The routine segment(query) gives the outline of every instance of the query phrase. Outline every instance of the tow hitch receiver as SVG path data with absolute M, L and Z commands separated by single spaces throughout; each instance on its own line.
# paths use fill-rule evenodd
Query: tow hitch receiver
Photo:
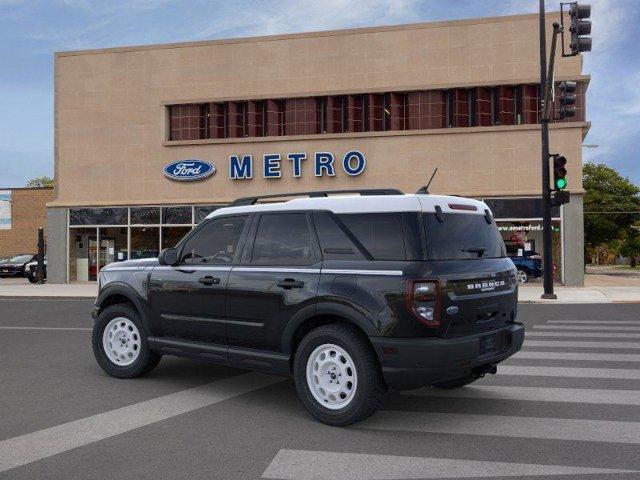
M 473 375 L 477 378 L 482 378 L 487 374 L 496 374 L 497 370 L 497 365 L 492 364 L 494 365 L 485 365 L 478 367 L 473 371 Z

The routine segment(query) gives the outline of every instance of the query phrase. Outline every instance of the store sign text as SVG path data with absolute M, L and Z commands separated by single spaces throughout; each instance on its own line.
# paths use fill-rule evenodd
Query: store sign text
M 203 160 L 193 159 L 187 160 L 180 160 L 172 162 L 166 165 L 164 169 L 164 174 L 167 178 L 178 181 L 191 181 L 203 179 L 208 177 L 216 172 L 216 169 L 214 165 Z
M 294 178 L 302 177 L 303 165 L 310 160 L 313 164 L 313 170 L 316 177 L 329 176 L 336 176 L 336 170 L 341 168 L 348 176 L 358 176 L 365 170 L 366 162 L 364 154 L 357 150 L 350 150 L 341 157 L 335 157 L 333 153 L 327 152 L 315 152 L 311 157 L 304 153 L 289 153 L 283 156 L 278 153 L 264 154 L 259 168 L 264 179 L 273 179 L 282 178 L 282 170 L 289 169 Z M 229 178 L 234 180 L 251 179 L 254 175 L 254 159 L 252 155 L 231 155 L 229 159 Z

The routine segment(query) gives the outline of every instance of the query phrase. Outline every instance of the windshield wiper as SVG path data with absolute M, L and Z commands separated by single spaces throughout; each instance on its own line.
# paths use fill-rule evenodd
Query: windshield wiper
M 486 250 L 486 248 L 480 247 L 471 247 L 467 249 L 463 249 L 460 251 L 472 253 L 476 253 L 478 258 L 482 258 Z

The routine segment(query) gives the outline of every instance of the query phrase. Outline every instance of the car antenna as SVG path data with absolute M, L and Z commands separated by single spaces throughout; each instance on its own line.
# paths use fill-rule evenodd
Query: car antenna
M 427 184 L 426 185 L 421 187 L 416 193 L 417 194 L 429 194 L 429 190 L 428 189 L 434 178 L 438 170 L 437 166 L 433 172 Z

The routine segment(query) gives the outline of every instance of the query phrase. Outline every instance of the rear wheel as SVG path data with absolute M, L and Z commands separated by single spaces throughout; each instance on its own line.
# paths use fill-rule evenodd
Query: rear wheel
M 34 275 L 28 274 L 27 273 L 27 278 L 30 283 L 37 283 L 37 279 Z
M 463 387 L 476 381 L 478 378 L 474 376 L 468 376 L 457 379 L 441 382 L 436 383 L 432 385 L 437 388 L 447 390 L 451 390 Z
M 294 362 L 294 380 L 297 394 L 305 407 L 314 417 L 326 424 L 334 426 L 346 426 L 360 421 L 372 415 L 382 404 L 387 387 L 382 377 L 377 357 L 363 335 L 353 326 L 334 324 L 320 327 L 307 334 L 301 342 L 296 352 Z
M 153 369 L 161 359 L 161 355 L 150 350 L 148 345 L 146 332 L 137 310 L 126 304 L 116 304 L 105 308 L 99 315 L 94 325 L 92 339 L 93 352 L 98 364 L 109 374 L 117 378 L 132 378 L 144 375 Z
M 519 284 L 523 284 L 527 282 L 528 280 L 528 273 L 524 270 L 517 269 L 517 281 Z

